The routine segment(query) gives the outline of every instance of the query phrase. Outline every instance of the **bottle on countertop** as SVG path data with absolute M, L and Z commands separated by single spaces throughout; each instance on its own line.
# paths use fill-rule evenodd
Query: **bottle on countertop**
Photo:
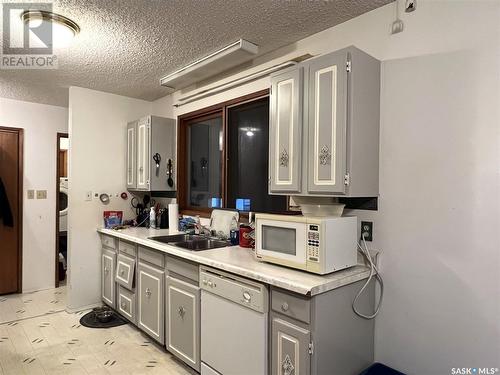
M 201 232 L 201 220 L 199 215 L 197 215 L 195 221 L 195 234 L 199 235 Z
M 155 208 L 153 207 L 151 207 L 150 214 L 150 228 L 155 229 L 156 229 L 156 215 Z
M 233 218 L 231 223 L 230 232 L 230 241 L 233 246 L 234 246 L 239 244 L 239 228 L 238 221 L 235 219 L 237 218 Z

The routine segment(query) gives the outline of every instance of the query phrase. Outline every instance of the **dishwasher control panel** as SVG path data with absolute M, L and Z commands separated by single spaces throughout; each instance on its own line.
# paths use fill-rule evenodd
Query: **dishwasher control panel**
M 268 290 L 266 285 L 234 275 L 224 272 L 206 267 L 200 267 L 200 287 L 201 289 L 252 309 L 264 313 L 268 311 Z

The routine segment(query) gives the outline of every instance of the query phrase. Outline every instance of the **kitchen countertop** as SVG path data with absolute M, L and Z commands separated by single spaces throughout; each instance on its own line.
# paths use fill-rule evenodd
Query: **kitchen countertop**
M 369 267 L 363 264 L 359 264 L 353 267 L 326 275 L 318 275 L 284 267 L 256 260 L 254 251 L 250 249 L 234 246 L 196 252 L 183 249 L 148 239 L 150 237 L 172 234 L 166 229 L 129 228 L 124 230 L 98 229 L 99 233 L 112 236 L 157 250 L 167 254 L 186 259 L 197 263 L 226 271 L 300 294 L 313 296 L 349 284 L 365 279 L 369 276 Z

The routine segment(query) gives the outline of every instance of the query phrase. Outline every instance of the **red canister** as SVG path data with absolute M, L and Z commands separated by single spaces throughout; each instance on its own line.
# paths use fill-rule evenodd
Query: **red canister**
M 246 248 L 254 248 L 255 244 L 254 235 L 254 230 L 251 226 L 243 224 L 240 225 L 239 236 L 239 246 Z

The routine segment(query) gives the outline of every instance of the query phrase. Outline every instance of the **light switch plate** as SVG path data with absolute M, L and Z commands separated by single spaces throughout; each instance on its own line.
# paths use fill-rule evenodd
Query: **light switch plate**
M 29 190 L 27 190 L 27 199 L 34 199 L 35 195 L 35 190 L 31 189 Z
M 36 190 L 36 198 L 39 199 L 47 199 L 47 190 Z
M 88 191 L 86 192 L 85 201 L 92 201 L 92 191 Z

